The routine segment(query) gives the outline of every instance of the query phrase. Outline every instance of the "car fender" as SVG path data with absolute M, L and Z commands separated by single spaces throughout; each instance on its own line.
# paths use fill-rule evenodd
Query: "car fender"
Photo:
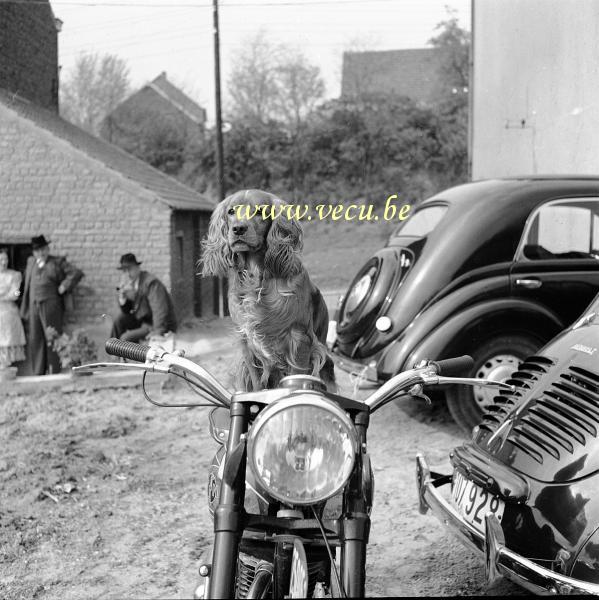
M 482 302 L 469 306 L 440 323 L 433 322 L 423 323 L 417 328 L 420 335 L 407 335 L 389 346 L 379 361 L 378 372 L 384 377 L 393 375 L 424 359 L 433 359 L 446 358 L 445 353 L 450 352 L 456 353 L 469 351 L 468 345 L 464 343 L 465 336 L 471 336 L 471 340 L 489 333 L 493 328 L 497 331 L 524 330 L 536 335 L 543 341 L 547 341 L 566 326 L 556 314 L 541 304 L 530 300 L 507 298 L 502 298 Z M 509 313 L 509 318 L 505 317 L 505 312 Z

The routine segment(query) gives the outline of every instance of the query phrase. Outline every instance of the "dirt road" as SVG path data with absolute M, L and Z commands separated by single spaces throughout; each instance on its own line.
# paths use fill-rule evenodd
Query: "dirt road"
M 158 409 L 145 401 L 139 388 L 79 393 L 54 393 L 0 398 L 0 592 L 3 599 L 40 598 L 56 599 L 119 598 L 189 598 L 197 581 L 198 558 L 210 542 L 212 526 L 206 506 L 206 470 L 216 446 L 208 433 L 207 409 Z M 415 488 L 414 455 L 423 450 L 433 464 L 445 464 L 448 451 L 461 440 L 461 433 L 443 410 L 388 405 L 373 416 L 369 437 L 376 481 L 371 542 L 369 549 L 367 592 L 369 596 L 487 595 L 515 595 L 521 591 L 507 582 L 486 592 L 482 560 L 448 536 L 432 516 L 418 514 Z M 219 377 L 224 377 L 233 357 L 224 353 L 201 363 Z M 171 391 L 161 397 L 156 383 L 150 388 L 163 401 L 174 395 Z M 339 374 L 344 390 L 351 386 L 345 374 Z

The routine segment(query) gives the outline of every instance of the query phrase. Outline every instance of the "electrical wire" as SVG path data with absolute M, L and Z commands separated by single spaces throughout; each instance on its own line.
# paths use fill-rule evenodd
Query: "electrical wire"
M 209 403 L 191 403 L 175 404 L 171 403 L 167 404 L 158 402 L 152 399 L 147 392 L 145 386 L 147 371 L 144 371 L 142 377 L 142 391 L 146 400 L 152 404 L 159 407 L 184 408 L 209 407 L 214 406 L 227 408 L 226 406 L 213 401 L 209 401 Z M 172 373 L 176 376 L 185 379 L 187 379 L 176 373 Z M 189 383 L 194 383 L 189 380 L 188 379 Z
M 312 504 L 311 509 L 315 518 L 317 522 L 322 535 L 324 543 L 328 553 L 331 564 L 331 569 L 334 574 L 339 591 L 340 591 L 341 597 L 345 598 L 347 597 L 341 582 L 336 563 L 333 557 L 330 545 L 325 531 L 321 520 L 319 516 L 316 511 L 315 507 Z
M 203 396 L 197 388 L 201 390 L 210 395 L 213 392 L 209 388 L 203 385 L 188 378 L 185 373 L 178 373 L 172 370 L 172 374 L 182 379 L 186 382 L 189 389 L 198 395 Z M 228 409 L 229 405 L 219 400 L 214 402 L 214 405 L 217 406 Z
M 223 3 L 219 4 L 219 8 L 240 7 L 268 7 L 291 6 L 350 5 L 370 5 L 375 2 L 382 3 L 390 3 L 397 2 L 397 0 L 307 0 L 303 2 L 295 0 L 284 0 L 282 1 L 252 2 L 237 2 Z M 115 3 L 96 1 L 86 2 L 82 1 L 68 1 L 52 0 L 52 5 L 65 6 L 101 7 L 162 8 L 213 8 L 213 3 L 171 3 L 157 2 L 153 3 L 149 2 L 138 3 L 134 2 L 115 2 Z M 0 0 L 0 4 L 48 5 L 48 0 Z

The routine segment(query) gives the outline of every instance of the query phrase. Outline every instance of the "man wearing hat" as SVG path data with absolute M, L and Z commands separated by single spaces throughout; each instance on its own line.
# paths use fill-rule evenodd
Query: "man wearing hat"
M 163 335 L 168 332 L 176 331 L 177 324 L 172 299 L 166 288 L 158 278 L 146 271 L 139 268 L 141 264 L 132 252 L 121 256 L 120 265 L 116 268 L 127 274 L 126 280 L 117 288 L 119 294 L 118 299 L 121 310 L 114 318 L 111 336 L 128 341 L 137 342 L 151 334 Z
M 28 356 L 33 374 L 40 375 L 60 372 L 59 356 L 48 346 L 46 327 L 53 327 L 59 335 L 63 333 L 64 310 L 64 295 L 71 292 L 84 275 L 82 271 L 73 266 L 63 257 L 50 255 L 49 243 L 43 235 L 32 237 L 33 256 L 29 257 L 25 271 L 24 290 L 20 311 L 21 318 L 27 322 Z

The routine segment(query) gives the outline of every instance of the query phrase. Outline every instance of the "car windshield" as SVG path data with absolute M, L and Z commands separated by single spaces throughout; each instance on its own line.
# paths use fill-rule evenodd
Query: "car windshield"
M 416 212 L 405 221 L 394 231 L 393 236 L 406 236 L 423 237 L 430 233 L 439 223 L 447 210 L 447 205 L 435 205 L 424 207 Z

